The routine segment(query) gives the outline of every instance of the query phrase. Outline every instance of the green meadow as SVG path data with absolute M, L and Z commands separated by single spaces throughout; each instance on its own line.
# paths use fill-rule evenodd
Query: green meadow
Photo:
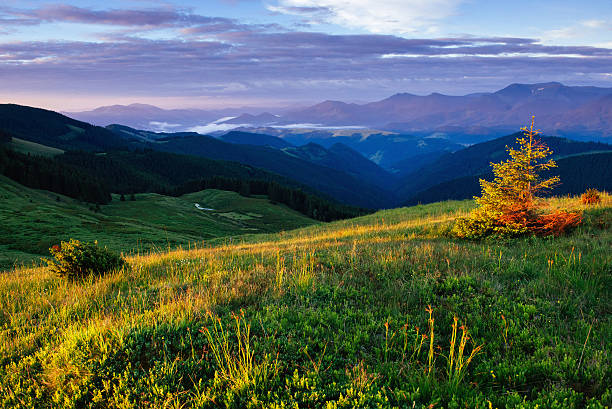
M 213 239 L 247 234 L 273 232 L 311 225 L 317 222 L 281 204 L 272 204 L 265 198 L 243 197 L 234 192 L 211 190 L 174 197 L 151 194 L 136 194 L 133 201 L 128 194 L 122 202 L 119 195 L 114 195 L 111 204 L 97 207 L 63 196 L 45 191 L 29 189 L 0 175 L 0 219 L 2 223 L 2 233 L 0 237 L 0 268 L 9 268 L 15 265 L 29 264 L 49 255 L 49 247 L 72 238 L 84 241 L 96 241 L 112 250 L 127 253 L 167 249 L 189 244 L 207 242 Z M 195 203 L 215 211 L 197 209 Z
M 252 235 L 207 245 L 191 245 L 168 251 L 138 251 L 127 257 L 127 266 L 104 277 L 75 282 L 61 280 L 42 267 L 12 269 L 0 275 L 0 402 L 4 407 L 19 408 L 562 408 L 603 408 L 612 406 L 612 322 L 611 318 L 612 258 L 612 197 L 604 194 L 602 203 L 586 208 L 575 198 L 551 199 L 550 208 L 584 210 L 584 224 L 567 236 L 505 240 L 465 241 L 447 237 L 451 223 L 472 209 L 472 202 L 449 202 L 383 211 L 365 217 L 270 234 Z M 82 239 L 97 239 L 115 247 L 154 233 L 163 238 L 166 232 L 158 227 L 167 222 L 168 241 L 195 236 L 196 224 L 215 219 L 221 226 L 265 229 L 263 209 L 230 207 L 222 192 L 204 192 L 176 199 L 176 204 L 154 195 L 138 195 L 136 202 L 115 202 L 99 214 L 86 209 L 70 213 L 67 207 L 76 205 L 49 197 L 37 218 L 50 229 L 64 222 L 49 220 L 54 206 L 60 206 L 68 221 L 79 221 L 80 230 L 64 231 L 63 237 L 86 231 L 82 223 L 98 223 L 100 230 L 89 229 Z M 227 214 L 194 213 L 194 202 Z M 128 223 L 142 212 L 152 212 L 148 223 Z M 12 226 L 15 240 L 34 240 Z M 3 188 L 10 201 L 29 203 Z M 181 228 L 181 235 L 170 228 L 170 223 Z

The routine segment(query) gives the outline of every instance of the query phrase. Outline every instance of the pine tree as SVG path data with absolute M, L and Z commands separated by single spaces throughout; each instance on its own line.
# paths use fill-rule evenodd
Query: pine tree
M 528 212 L 535 210 L 537 194 L 554 187 L 561 180 L 557 176 L 546 179 L 541 178 L 540 173 L 557 166 L 553 159 L 544 160 L 553 153 L 545 143 L 536 138 L 542 132 L 534 129 L 534 117 L 532 116 L 531 126 L 521 128 L 523 135 L 517 138 L 518 149 L 507 146 L 510 159 L 497 163 L 491 163 L 495 177 L 493 181 L 480 180 L 482 196 L 475 198 L 479 206 L 479 211 L 487 214 L 491 217 L 498 217 L 510 211 L 520 210 Z
M 541 178 L 541 172 L 557 167 L 553 159 L 545 159 L 553 153 L 542 141 L 536 138 L 542 132 L 534 129 L 534 117 L 532 117 L 531 126 L 521 128 L 523 134 L 516 139 L 517 148 L 507 147 L 510 159 L 497 163 L 491 163 L 495 177 L 493 181 L 480 180 L 482 193 L 480 197 L 475 197 L 478 206 L 468 218 L 459 218 L 453 226 L 452 233 L 460 238 L 480 238 L 491 235 L 510 236 L 532 233 L 541 235 L 560 234 L 578 225 L 582 219 L 579 213 L 559 212 L 543 215 L 538 212 L 538 194 L 550 189 L 560 182 L 559 177 Z

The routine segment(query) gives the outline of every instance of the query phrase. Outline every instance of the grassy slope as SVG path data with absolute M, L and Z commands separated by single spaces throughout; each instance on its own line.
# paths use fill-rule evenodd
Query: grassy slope
M 87 283 L 66 283 L 41 268 L 17 270 L 0 276 L 0 400 L 8 407 L 119 407 L 123 408 L 178 407 L 306 407 L 515 408 L 600 408 L 611 403 L 611 353 L 612 346 L 611 291 L 612 197 L 606 196 L 603 204 L 587 209 L 584 225 L 568 237 L 509 241 L 470 242 L 447 239 L 441 233 L 453 218 L 470 210 L 470 202 L 449 202 L 380 212 L 366 217 L 266 236 L 249 237 L 239 243 L 131 257 L 125 270 Z M 459 382 L 448 381 L 446 357 L 449 353 L 450 327 L 454 314 L 468 327 L 474 343 L 484 345 Z M 228 363 L 237 363 L 236 325 L 230 313 L 245 314 L 238 322 L 251 325 L 249 345 L 255 355 L 245 370 L 228 370 Z M 427 329 L 426 305 L 434 307 L 433 368 L 428 376 L 429 339 L 420 337 Z M 215 359 L 215 346 L 220 347 L 219 321 L 228 332 L 230 352 Z M 552 207 L 580 208 L 577 199 L 554 199 Z M 474 346 L 470 341 L 465 350 L 467 356 Z
M 64 153 L 63 150 L 43 145 L 33 142 L 17 138 L 12 138 L 11 142 L 8 143 L 8 148 L 21 153 L 51 157 Z
M 0 175 L 0 220 L 2 224 L 2 233 L 0 237 L 0 268 L 6 268 L 18 263 L 34 261 L 41 255 L 47 255 L 49 246 L 71 238 L 89 241 L 97 240 L 102 244 L 117 251 L 146 250 L 171 247 L 214 238 L 264 232 L 273 232 L 310 225 L 316 222 L 282 205 L 271 205 L 267 199 L 245 198 L 233 192 L 210 190 L 190 194 L 177 198 L 151 194 L 138 194 L 135 201 L 120 201 L 117 195 L 110 204 L 102 207 L 98 213 L 73 199 L 62 197 L 60 202 L 55 200 L 60 195 L 26 188 Z M 197 210 L 195 204 L 216 209 L 212 212 Z

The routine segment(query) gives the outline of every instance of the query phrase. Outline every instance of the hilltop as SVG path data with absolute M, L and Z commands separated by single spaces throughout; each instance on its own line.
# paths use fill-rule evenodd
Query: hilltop
M 603 203 L 585 210 L 585 224 L 566 237 L 473 242 L 450 239 L 444 234 L 452 220 L 470 210 L 472 202 L 449 202 L 384 211 L 363 217 L 276 234 L 253 236 L 220 245 L 129 256 L 124 270 L 85 282 L 64 282 L 43 268 L 20 269 L 2 274 L 0 282 L 1 341 L 0 398 L 5 407 L 38 408 L 87 406 L 133 408 L 184 407 L 369 407 L 576 408 L 601 408 L 610 404 L 612 319 L 610 314 L 612 197 L 604 194 Z M 456 315 L 458 325 L 469 330 L 464 359 L 478 346 L 483 346 L 466 368 L 448 371 L 453 319 Z M 582 209 L 577 198 L 553 199 L 548 206 L 555 208 Z M 463 329 L 457 329 L 457 347 Z

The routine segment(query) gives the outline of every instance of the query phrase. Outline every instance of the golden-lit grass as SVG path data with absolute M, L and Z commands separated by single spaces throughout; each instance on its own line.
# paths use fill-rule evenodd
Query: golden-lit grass
M 44 267 L 19 269 L 0 274 L 0 310 L 4 318 L 14 318 L 27 322 L 33 315 L 70 310 L 80 316 L 99 316 L 111 311 L 116 314 L 116 308 L 108 308 L 109 303 L 119 309 L 122 314 L 130 312 L 139 314 L 149 310 L 152 305 L 177 305 L 177 309 L 196 310 L 211 308 L 214 304 L 261 291 L 274 291 L 279 289 L 278 269 L 286 275 L 281 282 L 323 272 L 313 265 L 316 253 L 325 250 L 340 254 L 349 263 L 356 253 L 368 248 L 375 250 L 369 262 L 381 265 L 392 263 L 409 247 L 411 261 L 420 263 L 435 262 L 451 269 L 449 258 L 461 258 L 471 246 L 460 245 L 453 241 L 440 242 L 435 226 L 449 223 L 457 217 L 466 214 L 467 210 L 428 217 L 421 216 L 393 221 L 375 215 L 353 220 L 273 235 L 268 235 L 260 242 L 240 242 L 209 247 L 190 245 L 190 249 L 180 249 L 163 253 L 139 254 L 127 257 L 127 268 L 105 277 L 72 284 L 56 278 Z M 583 206 L 577 198 L 556 198 L 547 202 L 546 208 L 576 210 L 612 208 L 612 196 L 603 193 L 601 204 Z M 480 246 L 492 259 L 501 258 L 503 254 L 492 254 L 490 245 Z M 448 256 L 436 261 L 442 250 Z
M 522 239 L 515 242 L 471 242 L 446 238 L 445 232 L 456 217 L 468 214 L 471 202 L 451 202 L 382 212 L 356 219 L 212 245 L 195 244 L 169 252 L 130 255 L 123 270 L 79 283 L 58 279 L 45 268 L 28 268 L 0 273 L 0 351 L 5 379 L 0 385 L 0 394 L 15 403 L 29 395 L 25 388 L 41 391 L 49 403 L 61 401 L 97 376 L 89 362 L 100 362 L 124 348 L 129 334 L 173 328 L 182 335 L 176 341 L 155 339 L 156 363 L 172 379 L 176 366 L 188 361 L 200 366 L 207 355 L 200 350 L 173 352 L 177 342 L 189 344 L 194 333 L 182 329 L 188 322 L 208 327 L 208 350 L 212 349 L 213 363 L 223 387 L 262 392 L 253 385 L 254 379 L 290 378 L 295 371 L 327 376 L 325 370 L 336 362 L 347 362 L 339 373 L 360 392 L 388 381 L 380 372 L 389 371 L 398 375 L 431 373 L 431 389 L 442 379 L 458 388 L 468 372 L 483 373 L 477 361 L 493 356 L 493 345 L 502 345 L 504 355 L 525 340 L 517 336 L 522 326 L 538 331 L 530 322 L 536 306 L 556 309 L 565 304 L 589 317 L 598 316 L 597 324 L 589 319 L 589 345 L 585 345 L 585 334 L 554 320 L 558 332 L 575 344 L 583 370 L 595 371 L 597 354 L 602 354 L 610 321 L 602 288 L 603 270 L 612 264 L 609 248 L 612 236 L 606 224 L 612 204 L 612 196 L 605 194 L 597 205 L 583 206 L 578 198 L 554 198 L 545 205 L 549 209 L 588 210 L 585 226 L 569 237 L 542 239 Z M 381 332 L 366 344 L 372 349 L 346 356 L 338 344 L 328 343 L 334 333 L 325 332 L 319 339 L 300 338 L 301 324 L 290 334 L 269 327 L 277 322 L 267 316 L 287 310 L 306 314 L 317 309 L 301 298 L 323 291 L 352 293 L 366 289 L 369 304 L 360 305 L 361 295 L 341 302 L 339 317 L 349 317 L 354 310 L 365 311 Z M 201 384 L 181 378 L 192 387 L 189 395 L 171 392 L 163 399 L 189 405 L 212 400 Z M 279 346 L 274 338 L 281 335 L 300 343 L 298 357 L 306 362 L 274 361 Z M 520 301 L 489 307 L 472 300 L 483 295 L 496 302 L 509 294 L 520 294 Z M 223 329 L 221 321 L 210 321 L 210 315 L 226 316 L 243 308 L 250 312 Z M 436 370 L 439 345 L 448 345 L 447 370 Z M 358 340 L 362 329 L 358 320 L 342 326 Z M 430 303 L 436 312 L 436 334 L 432 315 L 424 315 L 424 307 Z M 575 315 L 567 320 L 577 323 L 588 319 Z M 457 316 L 466 324 L 462 329 L 453 319 Z M 371 344 L 380 346 L 380 359 L 373 350 Z M 486 321 L 491 307 L 495 323 Z M 396 339 L 393 328 L 401 325 Z M 473 347 L 467 352 L 468 339 Z M 501 312 L 504 323 L 498 325 Z

